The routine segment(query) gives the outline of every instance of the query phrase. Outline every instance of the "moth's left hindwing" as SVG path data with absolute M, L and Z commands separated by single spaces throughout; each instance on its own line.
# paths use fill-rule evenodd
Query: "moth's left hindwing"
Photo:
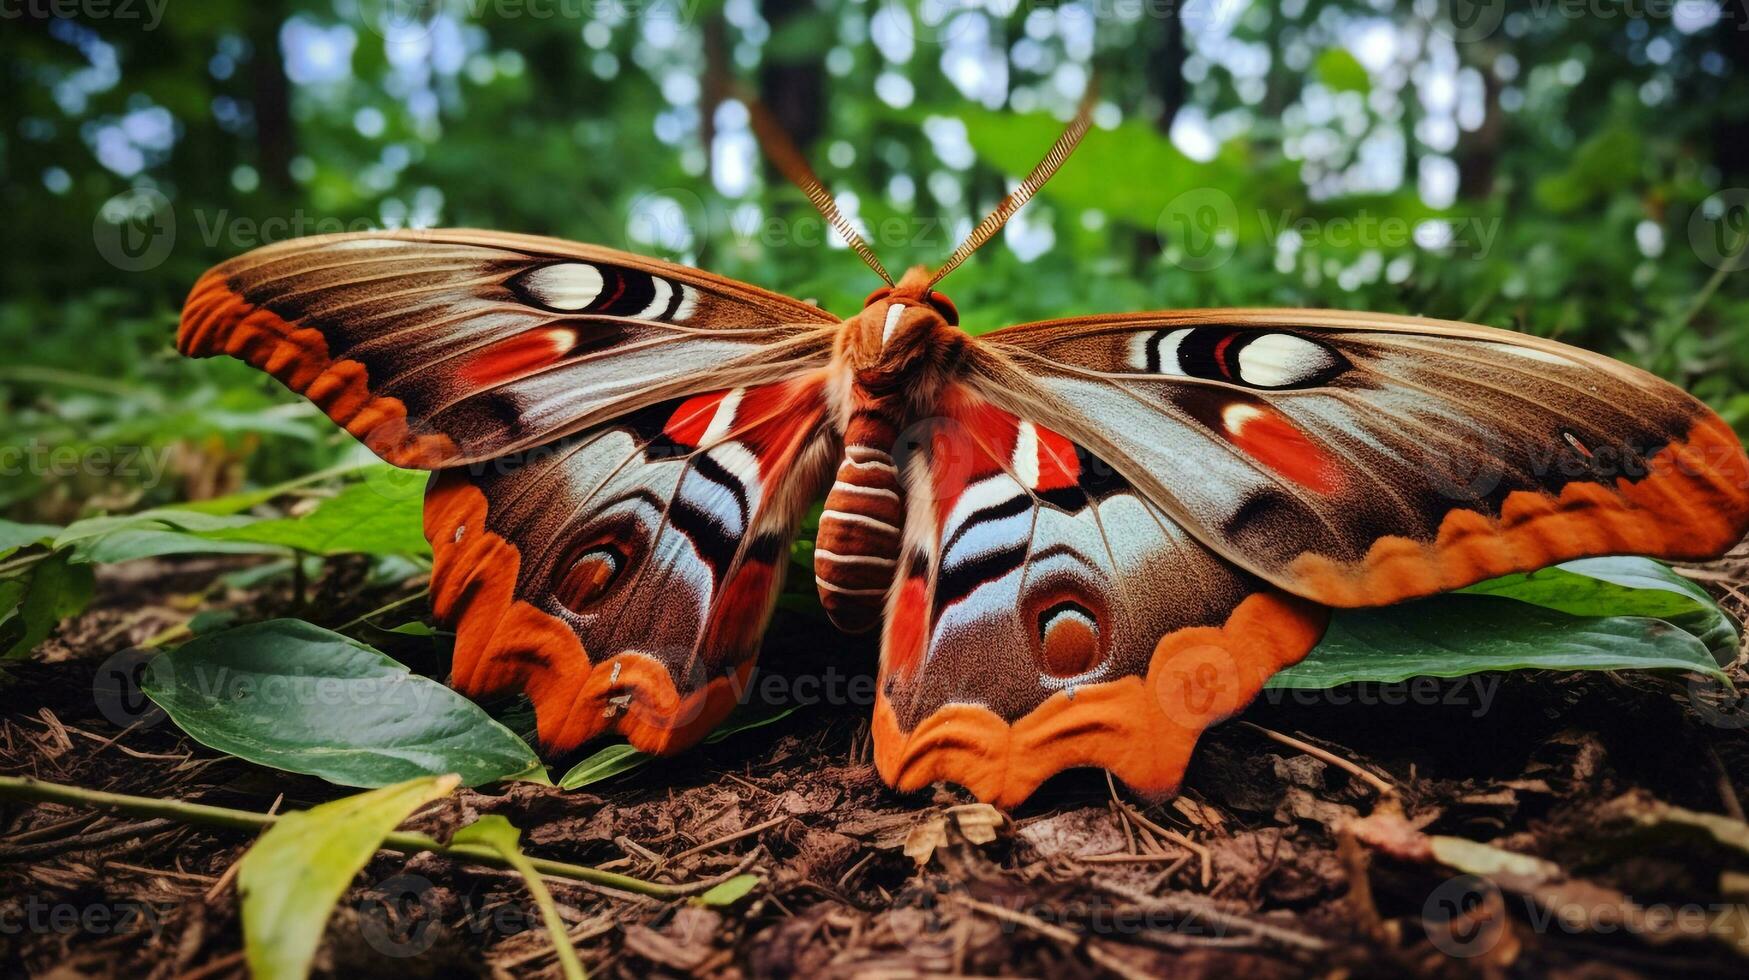
M 781 581 L 800 514 L 829 478 L 832 445 L 819 374 L 782 383 L 715 393 L 659 404 L 524 454 L 435 473 L 427 494 L 425 524 L 436 558 L 432 582 L 434 613 L 458 632 L 452 682 L 470 696 L 522 689 L 534 701 L 541 742 L 551 749 L 568 750 L 606 730 L 619 730 L 639 749 L 660 754 L 699 740 L 731 710 L 745 686 Z
M 823 394 L 834 319 L 815 307 L 700 271 L 607 249 L 539 238 L 472 231 L 421 231 L 326 236 L 275 244 L 221 264 L 198 281 L 185 307 L 177 344 L 190 356 L 230 354 L 273 374 L 393 464 L 436 470 L 426 500 L 425 527 L 434 549 L 433 604 L 439 620 L 455 628 L 454 684 L 468 694 L 526 689 L 534 701 L 541 741 L 563 751 L 611 727 L 644 751 L 667 752 L 697 740 L 731 708 L 748 673 L 782 576 L 798 517 L 828 476 L 832 437 Z

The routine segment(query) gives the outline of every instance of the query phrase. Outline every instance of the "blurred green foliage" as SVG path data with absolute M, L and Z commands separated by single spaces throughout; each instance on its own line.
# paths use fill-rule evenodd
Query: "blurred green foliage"
M 0 203 L 9 221 L 0 306 L 0 514 L 57 523 L 279 482 L 331 465 L 354 450 L 349 438 L 263 375 L 226 360 L 186 362 L 169 345 L 182 295 L 208 264 L 288 235 L 406 224 L 478 226 L 572 238 L 674 257 L 852 313 L 874 279 L 847 250 L 826 244 L 804 199 L 762 167 L 735 96 L 751 89 L 792 123 L 817 169 L 865 225 L 888 266 L 939 260 L 1049 145 L 1094 68 L 1102 89 L 1097 129 L 1036 203 L 946 285 L 972 330 L 1078 313 L 1211 305 L 1333 306 L 1465 319 L 1537 332 L 1618 355 L 1690 387 L 1742 427 L 1749 417 L 1749 288 L 1727 258 L 1749 213 L 1749 46 L 1738 11 L 1697 4 L 1476 5 L 1494 20 L 1454 27 L 1436 3 L 1204 0 L 1177 3 L 729 0 L 380 3 L 375 0 L 214 1 L 157 8 L 71 5 L 71 20 L 27 12 L 0 31 Z

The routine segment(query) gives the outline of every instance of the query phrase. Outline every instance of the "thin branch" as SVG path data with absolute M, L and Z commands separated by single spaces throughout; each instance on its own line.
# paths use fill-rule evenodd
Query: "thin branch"
M 1249 722 L 1238 722 L 1284 745 L 1291 747 L 1328 764 L 1333 765 L 1371 785 L 1384 797 L 1395 797 L 1397 790 L 1392 784 L 1356 763 L 1305 741 Z
M 109 793 L 41 781 L 28 777 L 0 776 L 0 799 L 43 802 L 113 811 L 151 818 L 165 818 L 187 823 L 258 832 L 277 822 L 281 816 L 190 802 Z M 591 883 L 620 891 L 666 899 L 678 898 L 706 890 L 717 882 L 711 880 L 675 885 L 651 882 L 582 865 L 531 857 L 528 861 L 543 875 Z M 444 844 L 423 833 L 394 832 L 385 837 L 381 848 L 405 854 L 429 852 L 455 860 L 514 870 L 513 866 L 497 851 L 483 846 Z

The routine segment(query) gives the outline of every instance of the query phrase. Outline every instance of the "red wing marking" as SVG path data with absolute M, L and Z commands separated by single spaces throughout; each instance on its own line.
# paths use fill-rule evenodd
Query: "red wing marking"
M 473 385 L 488 387 L 521 377 L 564 360 L 575 345 L 576 333 L 567 327 L 551 327 L 528 331 L 492 344 L 471 358 L 460 373 L 463 379 Z
M 1334 460 L 1287 418 L 1271 407 L 1247 401 L 1237 401 L 1226 405 L 1221 416 L 1223 434 L 1236 446 L 1274 471 L 1303 486 L 1323 494 L 1335 492 L 1340 486 L 1340 469 Z

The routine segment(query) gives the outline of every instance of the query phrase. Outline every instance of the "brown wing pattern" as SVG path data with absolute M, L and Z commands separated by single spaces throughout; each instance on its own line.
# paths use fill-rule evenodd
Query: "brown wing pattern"
M 1101 317 L 1016 327 L 981 338 L 972 383 L 994 402 L 1057 429 L 1107 459 L 1164 512 L 1224 558 L 1295 594 L 1337 607 L 1386 604 L 1576 557 L 1617 553 L 1697 560 L 1723 553 L 1749 530 L 1749 463 L 1734 433 L 1696 399 L 1645 372 L 1566 345 L 1491 328 L 1383 315 L 1294 310 L 1227 310 Z
M 1220 558 L 1160 511 L 1103 461 L 1054 432 L 997 408 L 962 387 L 949 388 L 917 450 L 904 460 L 909 509 L 901 579 L 888 605 L 874 728 L 877 765 L 886 781 L 905 790 L 948 779 L 966 786 L 983 799 L 1014 806 L 1053 773 L 1076 766 L 1103 766 L 1136 789 L 1156 794 L 1176 788 L 1201 731 L 1249 703 L 1270 675 L 1304 657 L 1323 632 L 1325 610 L 1281 592 Z
M 424 527 L 436 555 L 431 590 L 438 619 L 457 628 L 453 683 L 466 694 L 525 690 L 534 702 L 541 742 L 554 750 L 570 749 L 606 730 L 617 729 L 643 751 L 668 752 L 696 742 L 732 708 L 743 689 L 783 575 L 799 516 L 829 478 L 833 440 L 826 418 L 822 376 L 818 373 L 789 381 L 657 404 L 527 453 L 435 473 L 427 493 Z
M 636 408 L 702 391 L 770 383 L 826 362 L 836 319 L 816 307 L 690 268 L 607 249 L 542 238 L 473 230 L 369 232 L 298 239 L 264 247 L 214 267 L 195 286 L 184 309 L 177 346 L 191 356 L 230 354 L 267 371 L 309 399 L 390 462 L 418 469 L 488 460 L 538 446 Z

